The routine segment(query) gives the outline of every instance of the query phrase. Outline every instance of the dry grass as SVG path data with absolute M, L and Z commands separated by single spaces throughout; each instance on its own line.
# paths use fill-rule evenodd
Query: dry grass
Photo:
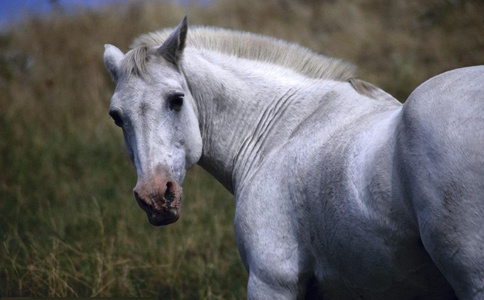
M 484 63 L 484 2 L 477 0 L 400 0 L 342 1 L 251 0 L 234 2 L 219 0 L 208 6 L 197 5 L 183 6 L 171 3 L 134 3 L 128 7 L 110 7 L 97 12 L 85 11 L 75 16 L 58 13 L 42 19 L 30 18 L 0 36 L 0 220 L 0 296 L 138 296 L 183 299 L 244 299 L 247 275 L 238 257 L 232 228 L 234 204 L 231 196 L 199 167 L 190 172 L 185 183 L 185 200 L 182 219 L 170 227 L 152 228 L 132 199 L 131 190 L 135 182 L 135 173 L 124 152 L 121 134 L 107 117 L 107 107 L 114 87 L 102 63 L 103 43 L 112 43 L 126 50 L 132 39 L 141 33 L 176 24 L 187 13 L 192 24 L 214 25 L 263 33 L 299 43 L 329 55 L 347 59 L 359 66 L 361 77 L 382 87 L 402 100 L 423 80 L 449 69 Z

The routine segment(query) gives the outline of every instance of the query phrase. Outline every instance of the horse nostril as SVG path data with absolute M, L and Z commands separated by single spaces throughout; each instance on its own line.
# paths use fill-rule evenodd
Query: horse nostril
M 134 189 L 133 192 L 135 198 L 137 203 L 142 209 L 146 211 L 150 210 L 150 205 L 148 205 L 136 189 Z
M 166 200 L 171 202 L 172 201 L 175 199 L 175 185 L 171 182 L 167 182 L 166 187 L 165 194 L 164 192 L 164 197 Z

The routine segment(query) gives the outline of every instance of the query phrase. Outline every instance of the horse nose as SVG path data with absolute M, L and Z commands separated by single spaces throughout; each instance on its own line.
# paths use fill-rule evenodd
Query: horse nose
M 172 223 L 176 221 L 179 218 L 181 205 L 181 198 L 182 190 L 175 181 L 170 179 L 169 180 L 157 178 L 155 180 L 143 181 L 145 180 L 139 181 L 133 191 L 137 203 L 147 214 L 150 223 L 157 226 Z
M 164 194 L 164 199 L 168 200 L 169 201 L 173 201 L 175 197 L 176 189 L 175 190 L 175 185 L 173 182 L 169 181 L 166 184 L 166 188 Z
M 175 198 L 176 190 L 175 184 L 171 181 L 167 181 L 165 185 L 158 187 L 154 184 L 146 185 L 142 183 L 138 183 L 133 190 L 134 195 L 136 200 L 140 200 L 144 201 L 148 205 L 152 205 L 156 204 L 156 200 L 162 200 L 171 201 Z

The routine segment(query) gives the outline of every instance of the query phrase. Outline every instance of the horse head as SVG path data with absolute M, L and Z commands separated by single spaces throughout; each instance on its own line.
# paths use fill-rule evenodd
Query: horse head
M 197 117 L 196 106 L 183 74 L 180 69 L 179 64 L 184 49 L 187 32 L 187 21 L 185 17 L 162 45 L 154 48 L 138 47 L 125 54 L 115 46 L 105 45 L 104 62 L 117 86 L 111 101 L 109 113 L 116 125 L 122 128 L 128 154 L 136 168 L 138 179 L 133 192 L 137 203 L 147 214 L 150 223 L 157 226 L 169 224 L 177 221 L 180 215 L 182 192 L 181 185 L 187 170 L 199 160 L 202 152 L 202 142 Z

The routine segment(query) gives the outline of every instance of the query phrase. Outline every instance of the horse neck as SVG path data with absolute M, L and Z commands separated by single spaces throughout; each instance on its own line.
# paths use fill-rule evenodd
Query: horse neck
M 241 74 L 231 67 L 227 68 L 228 60 L 223 64 L 219 63 L 215 54 L 207 56 L 201 54 L 197 51 L 189 51 L 192 49 L 185 49 L 184 58 L 182 68 L 193 97 L 196 103 L 199 124 L 203 142 L 203 151 L 199 164 L 210 173 L 230 191 L 234 191 L 233 184 L 236 165 L 236 157 L 240 156 L 240 153 L 244 140 L 253 129 L 254 125 L 258 121 L 260 111 L 264 109 L 264 99 L 254 101 L 257 94 L 265 96 L 260 85 L 252 86 L 245 80 Z
M 187 51 L 182 66 L 186 79 L 196 103 L 200 128 L 203 142 L 203 152 L 199 164 L 210 173 L 230 191 L 235 192 L 235 186 L 241 184 L 255 172 L 266 156 L 272 151 L 284 143 L 304 120 L 321 106 L 319 100 L 338 86 L 342 86 L 342 82 L 315 80 L 308 79 L 283 68 L 275 70 L 262 63 L 252 62 L 208 52 Z M 339 110 L 345 111 L 339 103 Z

